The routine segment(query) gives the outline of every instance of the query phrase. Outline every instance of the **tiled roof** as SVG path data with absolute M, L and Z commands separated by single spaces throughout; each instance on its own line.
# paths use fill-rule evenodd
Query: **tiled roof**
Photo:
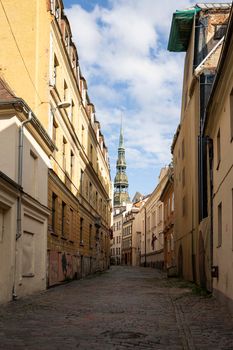
M 6 82 L 1 78 L 0 79 L 0 102 L 1 100 L 8 101 L 17 100 L 17 98 L 12 91 Z
M 232 4 L 230 3 L 197 3 L 197 6 L 203 10 L 212 9 L 230 9 Z

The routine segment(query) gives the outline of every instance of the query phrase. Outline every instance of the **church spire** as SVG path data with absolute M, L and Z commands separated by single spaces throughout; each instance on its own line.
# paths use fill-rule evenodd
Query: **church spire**
M 124 141 L 122 123 L 122 117 L 121 119 L 121 125 L 119 141 L 118 153 L 118 157 L 116 165 L 116 175 L 114 181 L 114 206 L 120 206 L 130 202 L 130 199 L 128 193 L 128 179 L 126 173 L 126 167 L 125 152 Z

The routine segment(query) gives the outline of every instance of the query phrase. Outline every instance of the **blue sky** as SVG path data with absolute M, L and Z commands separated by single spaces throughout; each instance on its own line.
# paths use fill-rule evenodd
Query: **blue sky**
M 111 168 L 112 180 L 114 180 L 121 115 L 122 113 L 126 148 L 127 172 L 129 179 L 129 192 L 132 198 L 136 191 L 146 194 L 152 192 L 156 185 L 161 167 L 169 164 L 171 160 L 170 149 L 173 135 L 179 122 L 181 93 L 184 55 L 180 53 L 170 53 L 166 50 L 170 27 L 173 12 L 178 8 L 186 8 L 195 3 L 189 0 L 181 0 L 177 2 L 173 0 L 101 0 L 64 0 L 65 11 L 70 21 L 74 41 L 77 46 L 82 73 L 88 82 L 88 93 L 96 108 L 97 119 L 100 121 L 109 151 Z

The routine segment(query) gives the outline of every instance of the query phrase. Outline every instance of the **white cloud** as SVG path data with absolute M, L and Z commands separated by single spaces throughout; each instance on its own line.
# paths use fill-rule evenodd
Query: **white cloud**
M 96 5 L 91 12 L 87 12 L 77 4 L 66 10 L 71 26 L 74 40 L 77 44 L 82 72 L 90 85 L 89 94 L 94 103 L 110 150 L 116 152 L 118 141 L 120 118 L 120 110 L 124 109 L 124 124 L 127 152 L 127 159 L 129 166 L 133 168 L 140 167 L 162 166 L 170 162 L 170 147 L 172 135 L 179 120 L 180 110 L 180 100 L 183 66 L 183 54 L 174 54 L 167 52 L 166 48 L 173 12 L 177 9 L 187 8 L 195 2 L 184 0 L 177 1 L 171 0 L 156 1 L 152 0 L 111 0 L 109 9 Z M 115 154 L 110 154 L 114 159 Z

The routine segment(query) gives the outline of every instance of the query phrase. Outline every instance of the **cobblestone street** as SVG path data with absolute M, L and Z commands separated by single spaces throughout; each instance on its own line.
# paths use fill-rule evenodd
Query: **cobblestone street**
M 173 279 L 168 281 L 158 270 L 147 268 L 112 267 L 108 272 L 54 288 L 42 293 L 1 306 L 0 317 L 0 348 L 5 350 L 12 349 L 95 349 L 169 349 L 173 350 L 184 349 L 233 349 L 233 320 L 224 308 L 212 297 L 204 297 L 193 293 L 186 283 Z

